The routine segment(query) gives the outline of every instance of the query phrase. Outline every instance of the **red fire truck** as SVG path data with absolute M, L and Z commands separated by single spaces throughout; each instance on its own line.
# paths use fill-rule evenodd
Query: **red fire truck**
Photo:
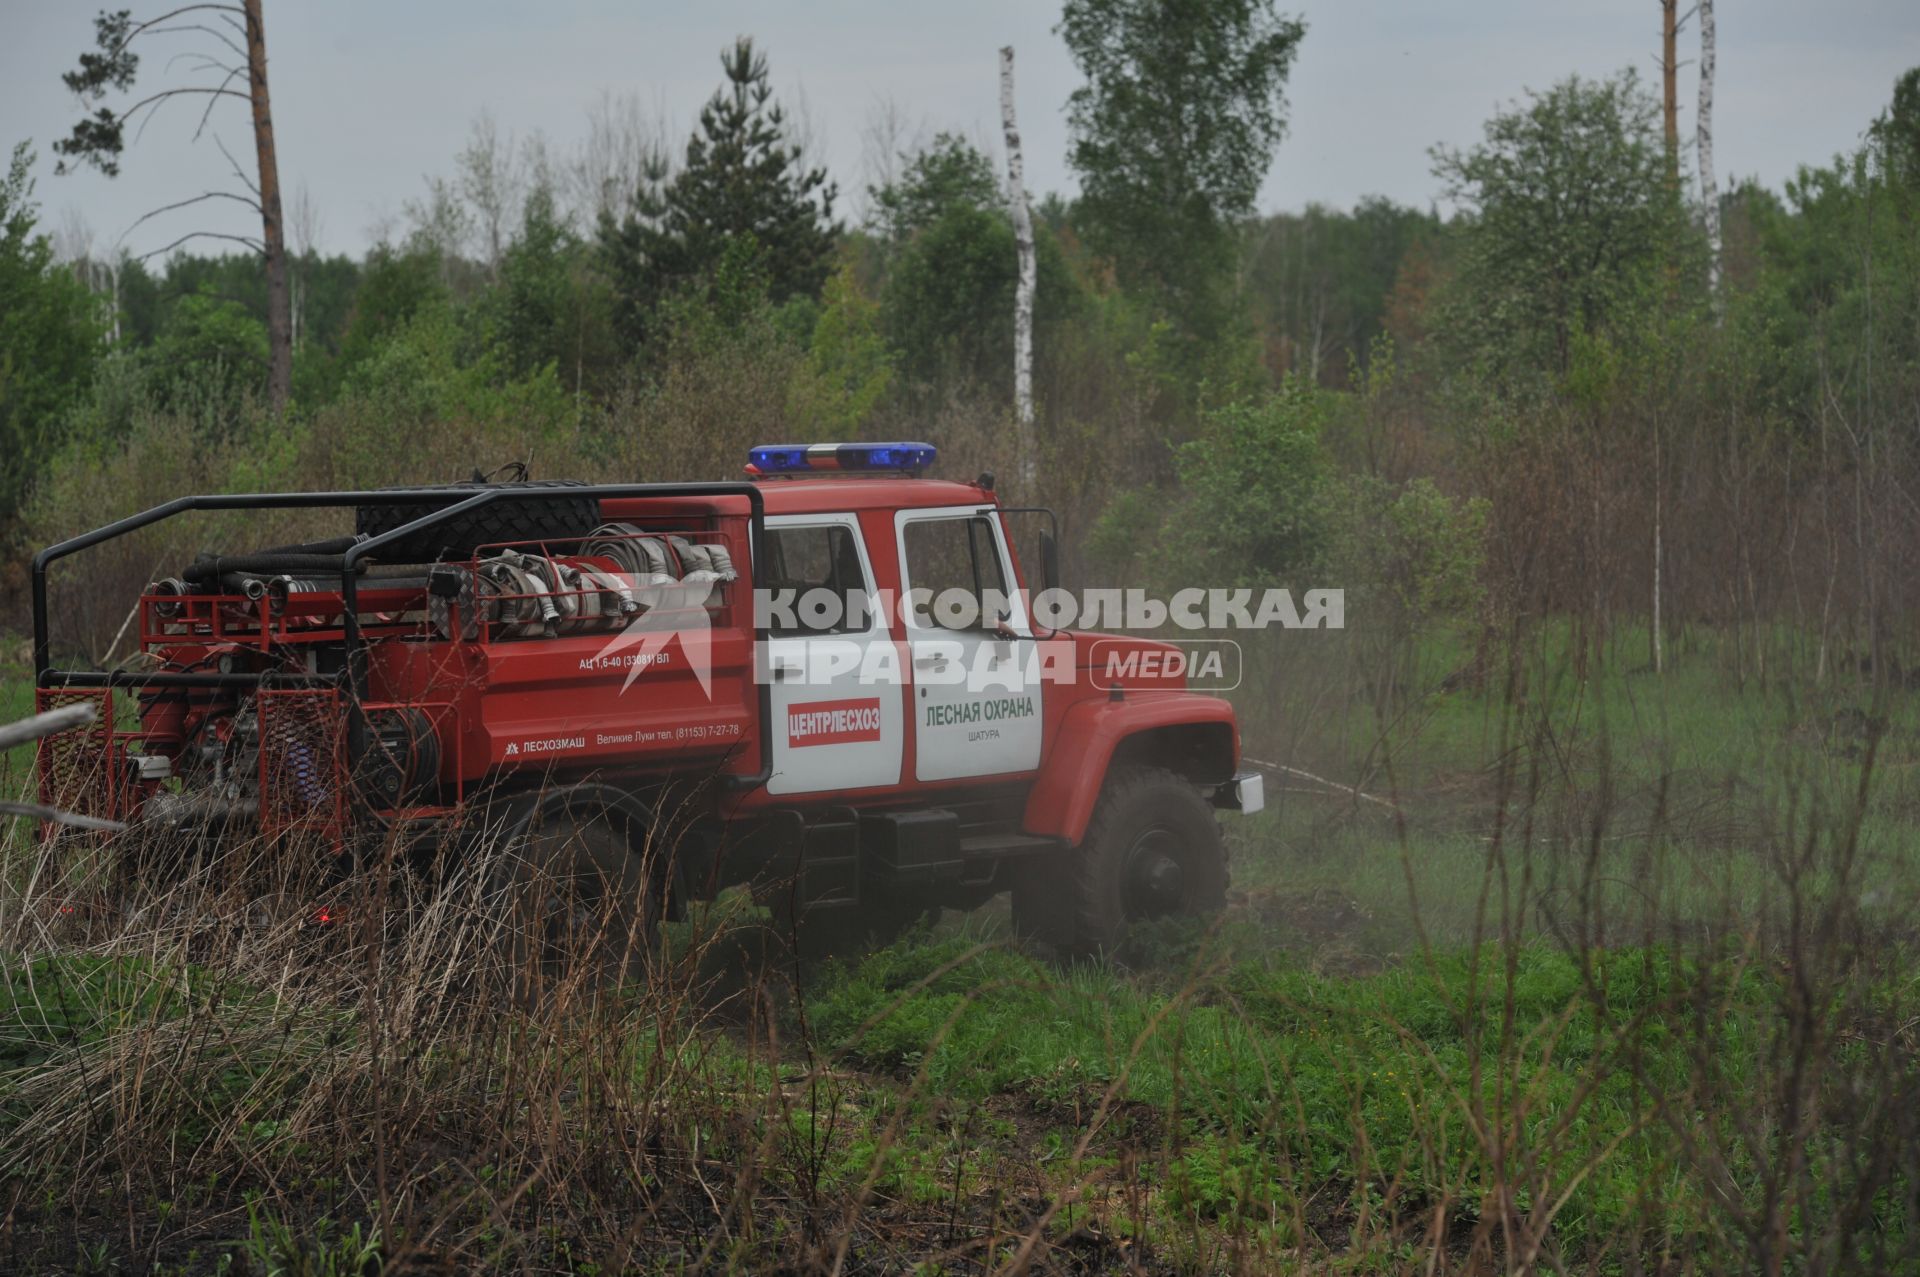
M 1041 534 L 1038 578 L 1015 556 L 1016 524 L 1050 515 L 1001 507 L 988 474 L 970 483 L 930 480 L 931 445 L 899 443 L 757 446 L 741 482 L 606 485 L 486 483 L 398 490 L 185 497 L 44 550 L 33 561 L 37 690 L 42 709 L 87 699 L 100 707 L 94 726 L 43 741 L 39 775 L 47 802 L 189 843 L 243 835 L 328 847 L 344 861 L 396 837 L 452 848 L 478 838 L 513 839 L 549 860 L 544 867 L 651 923 L 738 882 L 790 903 L 809 930 L 884 932 L 934 907 L 969 908 L 1010 889 L 1017 925 L 1070 953 L 1110 950 L 1135 919 L 1212 911 L 1224 901 L 1228 870 L 1216 809 L 1260 810 L 1260 777 L 1238 770 L 1238 727 L 1228 701 L 1191 691 L 1159 642 L 1046 628 L 1032 604 L 1056 572 L 1053 536 Z M 326 541 L 201 557 L 146 589 L 137 606 L 142 663 L 116 671 L 57 669 L 50 655 L 48 572 L 66 557 L 186 512 L 303 509 L 352 511 L 355 532 Z

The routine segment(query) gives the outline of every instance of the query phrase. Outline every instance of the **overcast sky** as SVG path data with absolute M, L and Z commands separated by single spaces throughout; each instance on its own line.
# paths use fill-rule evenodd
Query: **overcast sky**
M 321 249 L 360 253 L 422 188 L 423 174 L 448 172 L 476 114 L 488 109 L 504 131 L 542 133 L 561 151 L 584 136 L 587 107 L 603 92 L 634 96 L 671 120 L 677 145 L 721 77 L 715 55 L 738 34 L 752 34 L 769 55 L 779 96 L 806 116 L 815 144 L 849 198 L 862 186 L 863 135 L 879 104 L 890 100 L 912 126 L 960 131 L 998 145 L 997 48 L 1014 44 L 1029 187 L 1070 191 L 1063 107 L 1078 78 L 1053 28 L 1059 6 L 1027 0 L 706 0 L 698 5 L 647 0 L 387 0 L 267 0 L 266 24 L 283 189 L 306 192 L 319 212 Z M 1434 143 L 1470 144 L 1495 106 L 1575 72 L 1596 77 L 1631 64 L 1657 85 L 1659 0 L 1321 0 L 1298 9 L 1309 27 L 1289 88 L 1291 126 L 1262 195 L 1265 209 L 1348 204 L 1369 193 L 1425 205 L 1437 194 L 1427 151 Z M 1751 175 L 1777 187 L 1800 163 L 1824 161 L 1855 144 L 1903 69 L 1920 62 L 1920 4 L 1913 0 L 1720 0 L 1716 151 L 1722 181 Z M 122 235 L 144 210 L 221 185 L 228 167 L 210 141 L 191 142 L 198 106 L 176 99 L 126 157 L 121 177 L 54 176 L 50 147 L 80 112 L 58 77 L 91 42 L 93 5 L 77 0 L 0 0 L 0 144 L 30 138 L 40 153 L 38 197 L 50 226 L 77 209 L 103 245 Z M 143 253 L 193 228 L 247 229 L 238 205 L 230 212 L 191 209 L 132 230 L 127 245 Z M 194 36 L 165 36 L 146 45 L 140 89 L 189 81 L 185 61 L 166 74 L 167 57 L 195 46 Z M 245 104 L 227 101 L 215 113 L 215 129 L 238 158 L 251 163 Z M 1697 82 L 1692 64 L 1682 68 L 1682 131 L 1690 136 Z M 165 11 L 150 0 L 126 0 L 139 14 Z M 1697 54 L 1697 33 L 1685 31 L 1682 57 Z

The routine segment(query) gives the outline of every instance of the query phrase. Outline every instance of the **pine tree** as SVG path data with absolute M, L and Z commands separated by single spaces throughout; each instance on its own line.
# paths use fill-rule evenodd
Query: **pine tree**
M 673 293 L 708 283 L 732 241 L 749 236 L 758 244 L 766 270 L 769 299 L 777 303 L 795 296 L 817 296 L 830 270 L 838 224 L 831 219 L 837 191 L 822 168 L 807 168 L 799 148 L 789 143 L 786 114 L 773 100 L 766 58 L 744 37 L 720 56 L 727 81 L 702 109 L 699 126 L 687 144 L 684 163 L 669 181 L 657 170 L 636 195 L 633 208 L 619 223 L 603 214 L 600 232 L 602 248 L 619 294 L 622 332 L 630 341 L 641 341 L 661 302 Z

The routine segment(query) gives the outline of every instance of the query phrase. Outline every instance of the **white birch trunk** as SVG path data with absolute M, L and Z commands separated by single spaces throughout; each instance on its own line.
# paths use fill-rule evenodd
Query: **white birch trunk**
M 1008 159 L 1010 209 L 1019 259 L 1015 305 L 1014 356 L 1015 403 L 1019 432 L 1019 472 L 1023 492 L 1031 495 L 1036 479 L 1036 448 L 1032 386 L 1032 334 L 1036 268 L 1033 228 L 1023 181 L 1023 161 L 1015 114 L 1013 80 L 1014 50 L 1011 46 L 1001 48 L 1000 75 L 1001 108 Z
M 1698 0 L 1701 47 L 1699 74 L 1699 99 L 1696 126 L 1696 145 L 1708 243 L 1710 292 L 1716 297 L 1720 278 L 1721 237 L 1720 213 L 1712 149 L 1712 120 L 1715 65 L 1715 23 L 1712 0 Z

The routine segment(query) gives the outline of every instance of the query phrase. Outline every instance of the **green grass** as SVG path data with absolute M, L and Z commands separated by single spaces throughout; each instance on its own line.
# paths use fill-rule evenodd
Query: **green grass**
M 1596 954 L 1589 965 L 1542 944 L 1451 953 L 1358 976 L 1320 974 L 1233 925 L 1218 931 L 1163 927 L 1157 967 L 1059 966 L 967 928 L 916 938 L 822 973 L 805 998 L 805 1027 L 822 1079 L 817 1096 L 787 1084 L 713 1028 L 696 1048 L 708 1108 L 681 1119 L 708 1130 L 715 1158 L 755 1157 L 769 1122 L 779 1123 L 781 1160 L 761 1166 L 771 1190 L 792 1195 L 798 1164 L 818 1164 L 817 1190 L 838 1203 L 875 1193 L 871 1208 L 943 1214 L 1019 1196 L 1084 1203 L 1079 1217 L 1161 1255 L 1235 1242 L 1284 1251 L 1306 1243 L 1379 1255 L 1403 1222 L 1442 1200 L 1465 1226 L 1517 1181 L 1523 1210 L 1552 1203 L 1552 1243 L 1573 1256 L 1658 1226 L 1641 1245 L 1690 1244 L 1711 1228 L 1718 1202 L 1711 1181 L 1684 1158 L 1649 1091 L 1687 1098 L 1689 1123 L 1730 1130 L 1740 1118 L 1724 1099 L 1765 1093 L 1764 1061 L 1788 990 L 1777 967 L 1633 949 Z M 214 1069 L 194 1087 L 213 1111 L 243 1107 L 251 1157 L 299 1157 L 282 1133 L 302 1094 L 291 1060 L 269 1078 L 224 1044 L 236 1035 L 266 1046 L 280 1014 L 267 1000 L 135 960 L 78 958 L 10 963 L 0 1025 L 0 1139 L 32 1115 L 6 1099 L 19 1081 L 193 1012 L 206 1027 Z M 161 1109 L 175 1130 L 144 1132 L 143 1147 L 204 1141 L 208 1110 L 197 1103 Z M 1703 1041 L 1691 1016 L 1694 994 L 1712 988 L 1718 1013 Z M 358 1059 L 350 1009 L 332 1048 Z M 1702 1058 L 1718 1061 L 1714 1094 L 1700 1091 Z M 274 1223 L 284 1250 L 311 1227 Z M 636 1042 L 635 1070 L 651 1068 L 651 1038 Z M 369 1222 L 332 1208 L 336 1232 Z M 1134 1210 L 1095 1189 L 1124 1185 Z M 1755 1183 L 1753 1165 L 1734 1163 L 1735 1183 Z M 801 1030 L 796 1008 L 785 1016 L 790 1041 Z
M 1763 911 L 1790 872 L 1818 891 L 1853 893 L 1869 915 L 1892 921 L 1920 860 L 1920 699 L 1901 691 L 1880 695 L 1857 674 L 1832 675 L 1820 683 L 1742 680 L 1728 666 L 1727 642 L 1701 637 L 1672 649 L 1661 675 L 1640 662 L 1645 635 L 1628 632 L 1581 678 L 1570 672 L 1564 626 L 1537 639 L 1511 680 L 1496 667 L 1478 690 L 1446 678 L 1467 665 L 1470 652 L 1455 636 L 1439 635 L 1418 652 L 1416 689 L 1378 711 L 1357 691 L 1305 755 L 1307 769 L 1397 805 L 1398 811 L 1285 775 L 1271 778 L 1270 812 L 1235 829 L 1237 884 L 1294 903 L 1310 896 L 1340 902 L 1367 923 L 1337 938 L 1383 956 L 1409 953 L 1423 931 L 1431 942 L 1455 946 L 1498 931 L 1503 906 L 1513 926 L 1542 927 L 1549 913 L 1565 915 L 1585 890 L 1597 893 L 1618 925 L 1697 923 Z M 1834 870 L 1857 816 L 1857 851 L 1842 882 Z M 1249 732 L 1249 754 L 1262 753 L 1258 725 Z M 1504 872 L 1506 890 L 1482 894 Z
M 1107 967 L 1064 970 L 966 934 L 886 951 L 829 977 L 810 1004 L 815 1030 L 847 1058 L 948 1103 L 1012 1096 L 1058 1126 L 1068 1150 L 1096 1119 L 1143 1103 L 1164 1116 L 1171 1155 L 1153 1179 L 1169 1210 L 1216 1223 L 1305 1216 L 1331 1193 L 1349 1216 L 1385 1192 L 1402 1203 L 1451 1198 L 1470 1218 L 1503 1160 L 1539 1157 L 1548 1167 L 1540 1183 L 1569 1193 L 1555 1226 L 1562 1243 L 1615 1233 L 1655 1199 L 1667 1200 L 1684 1228 L 1681 1194 L 1699 1191 L 1677 1173 L 1669 1130 L 1645 1121 L 1638 1087 L 1649 1078 L 1680 1086 L 1689 1070 L 1686 1044 L 1666 1030 L 1636 1034 L 1637 1073 L 1621 1067 L 1616 1027 L 1667 1003 L 1698 975 L 1660 952 L 1610 952 L 1585 977 L 1575 959 L 1538 945 L 1474 958 L 1459 953 L 1358 978 L 1317 975 L 1276 954 L 1241 960 L 1197 940 L 1191 965 L 1159 986 Z M 1749 970 L 1732 979 L 1722 1037 L 1738 1059 L 1743 1036 L 1769 1017 L 1780 992 L 1769 979 Z M 1513 1129 L 1476 1130 L 1504 1108 Z M 1594 987 L 1605 989 L 1606 1023 L 1597 1014 Z
M 34 712 L 35 700 L 30 657 L 18 649 L 21 645 L 0 632 L 0 724 L 10 723 L 29 716 Z M 0 796 L 12 797 L 24 793 L 29 787 L 33 769 L 34 747 L 27 745 L 0 753 Z

